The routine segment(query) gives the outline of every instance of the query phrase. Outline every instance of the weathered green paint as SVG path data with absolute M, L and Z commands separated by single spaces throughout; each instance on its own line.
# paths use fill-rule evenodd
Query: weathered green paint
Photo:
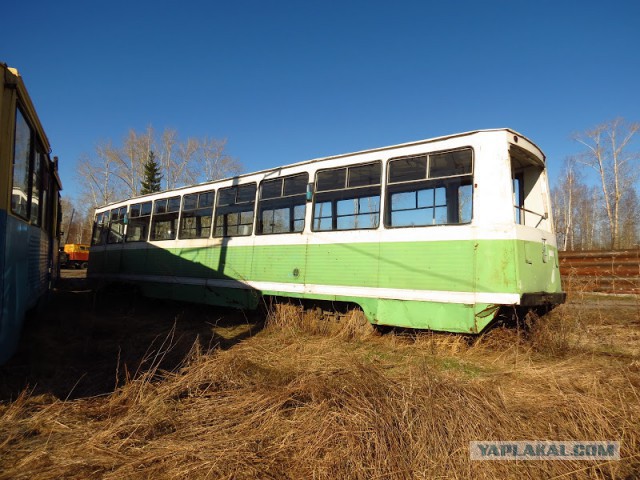
M 258 246 L 163 249 L 152 247 L 141 249 L 92 249 L 90 273 L 151 275 L 295 284 L 326 285 L 454 292 L 505 293 L 522 294 L 561 291 L 556 249 L 539 243 L 507 240 L 331 244 Z M 169 283 L 147 283 L 142 290 L 150 296 L 221 305 L 255 308 L 260 294 L 358 303 L 372 323 L 458 332 L 479 332 L 492 321 L 497 309 L 495 305 L 475 302 L 470 304 L 381 299 L 340 295 L 328 295 L 269 290 L 258 292 L 249 289 L 217 288 Z

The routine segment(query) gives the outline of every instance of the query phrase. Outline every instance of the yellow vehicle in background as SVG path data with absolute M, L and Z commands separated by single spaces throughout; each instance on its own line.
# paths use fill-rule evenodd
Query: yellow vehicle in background
M 61 266 L 64 266 L 68 268 L 87 268 L 88 264 L 90 246 L 85 244 L 64 244 L 64 251 L 65 255 L 61 255 Z

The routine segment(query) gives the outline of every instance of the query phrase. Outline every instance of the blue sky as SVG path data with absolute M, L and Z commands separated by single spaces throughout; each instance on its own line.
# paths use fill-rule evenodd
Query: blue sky
M 142 132 L 150 124 L 157 131 L 173 127 L 182 136 L 228 138 L 228 151 L 250 171 L 331 155 L 477 129 L 505 127 L 516 129 L 536 142 L 546 152 L 553 182 L 565 157 L 580 150 L 570 135 L 618 116 L 640 121 L 640 1 L 623 1 L 392 1 L 162 1 L 58 1 L 10 2 L 2 8 L 1 61 L 20 69 L 51 143 L 54 155 L 58 155 L 66 195 L 75 195 L 75 165 L 82 153 L 93 153 L 96 143 L 111 139 L 119 145 L 130 128 Z

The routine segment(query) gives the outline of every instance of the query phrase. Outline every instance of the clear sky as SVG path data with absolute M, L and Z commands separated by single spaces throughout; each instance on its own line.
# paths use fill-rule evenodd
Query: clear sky
M 60 165 L 66 195 L 74 196 L 76 160 L 84 153 L 93 153 L 97 143 L 110 139 L 120 145 L 130 128 L 142 132 L 150 124 L 158 131 L 173 127 L 182 136 L 228 138 L 228 151 L 250 171 L 321 157 L 477 129 L 511 127 L 532 139 L 547 153 L 552 182 L 566 156 L 580 150 L 570 134 L 619 116 L 640 121 L 640 1 L 492 1 L 346 1 L 247 1 L 166 1 L 162 0 L 56 1 L 35 0 L 5 2 L 0 10 L 0 61 L 20 69 Z

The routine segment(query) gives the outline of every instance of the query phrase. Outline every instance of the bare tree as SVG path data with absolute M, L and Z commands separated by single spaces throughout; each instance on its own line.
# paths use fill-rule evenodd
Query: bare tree
M 177 132 L 172 129 L 165 129 L 162 134 L 158 148 L 159 154 L 159 162 L 163 171 L 167 189 L 171 189 L 172 179 L 168 173 L 172 168 L 174 161 L 174 151 L 177 141 Z
M 638 152 L 632 151 L 632 142 L 640 127 L 639 123 L 628 123 L 619 118 L 612 121 L 599 125 L 592 129 L 575 135 L 575 140 L 582 144 L 586 149 L 584 153 L 578 157 L 578 161 L 595 171 L 599 179 L 608 225 L 610 248 L 620 248 L 620 232 L 621 200 L 628 191 L 635 188 L 635 182 L 638 177 Z
M 110 140 L 99 143 L 96 147 L 94 156 L 84 155 L 78 160 L 77 177 L 81 187 L 81 197 L 84 204 L 93 208 L 118 200 L 139 195 L 144 166 L 152 151 L 158 156 L 165 188 L 170 189 L 199 182 L 217 179 L 239 174 L 242 169 L 240 162 L 225 153 L 226 140 L 218 140 L 207 137 L 203 139 L 191 138 L 182 141 L 175 130 L 165 129 L 159 139 L 150 125 L 143 134 L 130 129 L 121 146 L 114 145 Z
M 575 242 L 577 250 L 592 250 L 600 248 L 606 248 L 609 242 L 606 237 L 608 229 L 604 226 L 607 222 L 606 215 L 602 209 L 597 207 L 601 202 L 601 193 L 598 187 L 594 185 L 590 187 L 585 186 L 581 189 L 576 197 L 576 215 L 574 215 L 578 236 Z
M 579 173 L 573 157 L 567 157 L 565 161 L 560 183 L 552 190 L 552 195 L 556 213 L 556 228 L 559 239 L 559 245 L 562 250 L 574 250 L 576 246 L 576 224 L 573 222 L 576 217 L 576 208 L 578 205 L 577 198 L 584 186 L 578 177 Z
M 89 161 L 94 170 L 108 172 L 107 181 L 118 198 L 138 196 L 140 192 L 140 182 L 144 164 L 153 148 L 154 135 L 152 127 L 148 127 L 147 131 L 139 134 L 133 128 L 129 131 L 121 147 L 115 146 L 110 140 L 99 143 L 96 147 L 96 156 Z M 82 171 L 83 176 L 87 173 Z
M 114 184 L 111 160 L 110 156 L 92 158 L 87 155 L 83 155 L 78 161 L 77 172 L 77 177 L 79 181 L 83 195 L 90 200 L 90 202 L 94 207 L 105 204 L 115 200 L 119 196 L 119 192 Z
M 65 197 L 61 199 L 61 208 L 62 214 L 61 227 L 64 234 L 62 241 L 65 243 L 85 244 L 90 242 L 93 212 L 91 208 L 88 212 L 82 203 Z
M 238 175 L 242 170 L 242 165 L 238 160 L 225 153 L 227 139 L 219 140 L 206 137 L 201 141 L 200 148 L 200 154 L 196 165 L 198 173 L 198 177 L 199 181 L 211 181 L 233 176 Z
M 153 149 L 154 135 L 153 129 L 150 125 L 144 133 L 139 134 L 132 129 L 130 130 L 122 148 L 112 150 L 112 154 L 117 166 L 117 174 L 121 181 L 126 185 L 129 196 L 137 196 L 140 192 L 140 182 L 143 174 L 144 166 L 148 158 L 150 153 Z
M 184 185 L 196 183 L 196 178 L 191 167 L 196 161 L 199 149 L 199 141 L 193 137 L 178 143 L 177 153 L 176 157 L 169 167 L 165 174 L 171 177 L 167 184 L 167 188 L 169 189 Z
M 640 200 L 635 190 L 630 190 L 625 193 L 621 200 L 621 210 L 622 212 L 620 220 L 620 248 L 636 248 L 640 247 L 640 226 L 638 220 L 638 214 L 640 211 Z

